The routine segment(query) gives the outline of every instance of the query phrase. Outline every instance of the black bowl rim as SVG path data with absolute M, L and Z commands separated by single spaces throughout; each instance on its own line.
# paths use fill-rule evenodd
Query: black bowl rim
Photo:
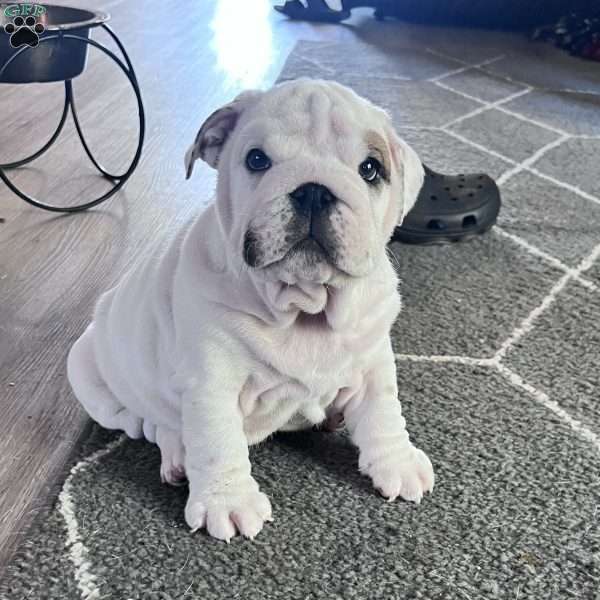
M 41 5 L 48 9 L 56 8 L 67 9 L 82 13 L 93 14 L 92 18 L 81 21 L 73 22 L 62 24 L 49 24 L 45 27 L 45 31 L 63 31 L 94 27 L 99 26 L 111 19 L 110 14 L 102 11 L 78 8 L 76 7 L 64 5 L 54 5 L 45 3 Z M 0 2 L 0 11 L 6 6 L 11 6 L 17 4 L 23 4 L 23 2 Z

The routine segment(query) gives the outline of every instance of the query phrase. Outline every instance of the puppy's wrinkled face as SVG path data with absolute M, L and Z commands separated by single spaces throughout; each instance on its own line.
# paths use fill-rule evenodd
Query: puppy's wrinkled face
M 373 269 L 396 225 L 415 202 L 423 177 L 421 163 L 411 150 L 397 138 L 385 113 L 347 88 L 331 82 L 300 80 L 282 84 L 267 92 L 248 92 L 210 116 L 186 156 L 189 174 L 195 158 L 200 157 L 219 169 L 218 210 L 236 255 L 259 276 L 292 284 L 301 280 L 322 283 L 366 275 Z

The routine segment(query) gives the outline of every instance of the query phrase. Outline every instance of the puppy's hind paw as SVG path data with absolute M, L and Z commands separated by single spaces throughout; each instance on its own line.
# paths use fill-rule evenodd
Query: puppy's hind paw
M 187 479 L 186 478 L 185 468 L 181 465 L 166 465 L 162 462 L 160 470 L 160 474 L 161 482 L 169 485 L 176 486 L 184 485 Z
M 159 446 L 161 454 L 161 462 L 160 473 L 161 481 L 170 485 L 178 486 L 184 484 L 186 479 L 186 474 L 184 465 L 185 453 L 180 434 L 179 433 L 163 427 L 157 427 L 156 434 L 156 441 Z
M 206 528 L 212 537 L 228 542 L 238 533 L 252 540 L 262 529 L 265 522 L 272 520 L 272 511 L 270 502 L 265 494 L 256 490 L 240 495 L 218 494 L 204 496 L 200 499 L 190 497 L 186 505 L 185 514 L 186 521 L 194 533 L 198 529 Z

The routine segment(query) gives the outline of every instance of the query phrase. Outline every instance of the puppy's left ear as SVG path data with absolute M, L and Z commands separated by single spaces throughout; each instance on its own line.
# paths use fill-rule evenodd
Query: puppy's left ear
M 388 132 L 390 143 L 393 164 L 402 184 L 402 192 L 400 216 L 397 225 L 401 224 L 404 218 L 416 202 L 424 181 L 424 171 L 423 164 L 414 150 L 396 134 L 393 127 L 389 127 Z
M 212 167 L 217 168 L 220 155 L 225 143 L 234 129 L 242 112 L 263 92 L 252 90 L 241 93 L 231 102 L 213 112 L 202 125 L 196 136 L 194 142 L 188 149 L 185 156 L 186 179 L 191 176 L 196 159 L 200 158 Z

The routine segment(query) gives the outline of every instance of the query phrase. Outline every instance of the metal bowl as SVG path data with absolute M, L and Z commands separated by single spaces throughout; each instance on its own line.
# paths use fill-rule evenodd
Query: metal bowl
M 69 39 L 68 35 L 76 35 L 86 39 L 90 38 L 90 29 L 103 24 L 111 18 L 106 13 L 61 6 L 0 2 L 0 83 L 23 83 L 63 81 L 74 78 L 82 73 L 86 65 L 88 44 L 80 40 Z M 22 45 L 16 48 L 11 45 L 11 35 L 5 31 L 5 26 L 10 23 L 14 29 L 16 18 L 19 25 L 19 16 L 23 21 L 28 17 L 34 17 L 36 25 L 41 24 L 44 28 L 43 32 L 35 33 L 35 26 L 30 27 L 27 34 L 31 42 L 33 34 L 40 39 L 36 46 Z M 20 54 L 3 70 L 6 64 L 16 53 Z

